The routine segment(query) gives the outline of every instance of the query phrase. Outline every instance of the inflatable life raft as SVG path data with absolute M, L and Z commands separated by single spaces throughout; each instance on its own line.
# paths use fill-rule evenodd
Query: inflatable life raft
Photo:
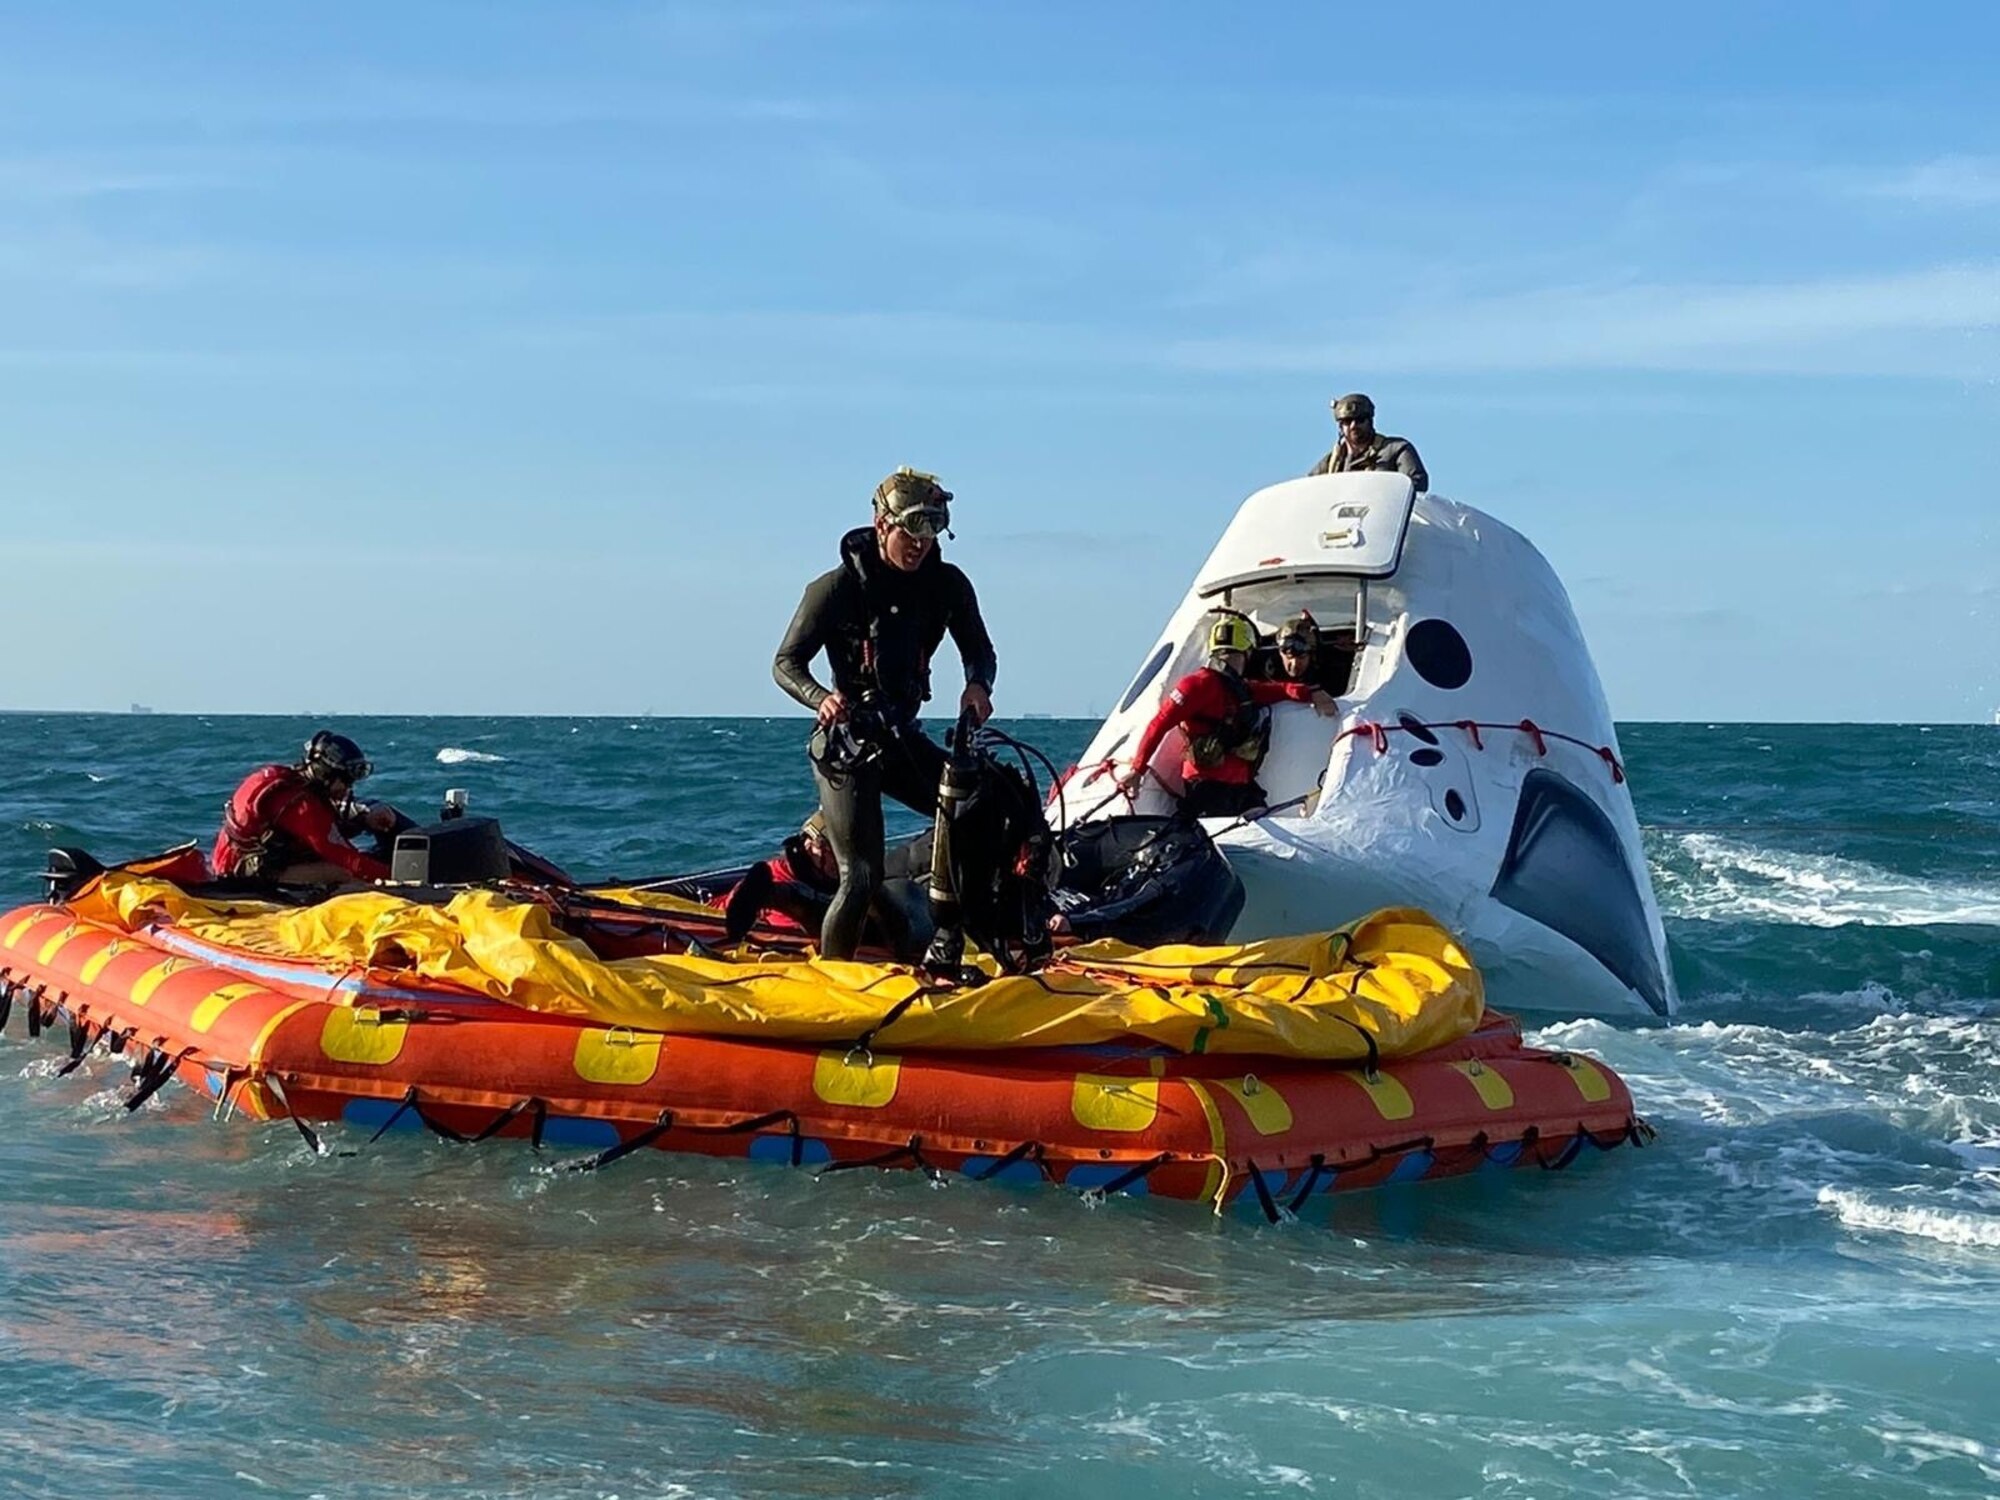
M 1229 949 L 1084 947 L 1046 971 L 940 992 L 909 970 L 747 952 L 709 957 L 696 947 L 600 961 L 537 902 L 481 888 L 435 903 L 368 891 L 302 910 L 199 900 L 156 877 L 112 871 L 66 901 L 26 906 L 0 917 L 0 1022 L 66 1039 L 72 1069 L 107 1051 L 131 1064 L 130 1109 L 177 1077 L 229 1112 L 293 1122 L 317 1150 L 316 1124 L 335 1120 L 378 1135 L 393 1127 L 425 1129 L 457 1142 L 511 1136 L 587 1151 L 574 1164 L 596 1168 L 647 1146 L 819 1168 L 904 1167 L 987 1180 L 1052 1182 L 1095 1193 L 1149 1193 L 1282 1218 L 1335 1191 L 1518 1165 L 1565 1167 L 1582 1152 L 1647 1138 L 1623 1082 L 1590 1058 L 1526 1047 L 1512 1021 L 1483 1012 L 1478 976 L 1440 927 L 1417 911 L 1383 912 L 1340 932 Z

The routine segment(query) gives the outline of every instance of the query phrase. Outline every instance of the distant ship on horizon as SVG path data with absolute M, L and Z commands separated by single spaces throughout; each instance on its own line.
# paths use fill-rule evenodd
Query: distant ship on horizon
M 151 706 L 133 701 L 130 705 L 130 712 L 134 714 L 151 714 L 155 711 Z M 2000 720 L 2000 711 L 1996 711 L 1996 720 Z

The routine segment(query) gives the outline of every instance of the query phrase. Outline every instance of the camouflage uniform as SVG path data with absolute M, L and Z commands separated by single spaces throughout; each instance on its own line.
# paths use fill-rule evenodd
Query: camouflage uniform
M 1421 492 L 1429 489 L 1427 472 L 1414 446 L 1405 438 L 1377 433 L 1360 453 L 1350 456 L 1344 444 L 1338 444 L 1315 464 L 1308 472 L 1309 477 L 1331 473 L 1380 470 L 1401 472 L 1412 479 L 1415 489 Z

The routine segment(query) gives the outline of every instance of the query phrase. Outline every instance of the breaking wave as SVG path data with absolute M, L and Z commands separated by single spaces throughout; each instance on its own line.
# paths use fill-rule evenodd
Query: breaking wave
M 437 751 L 435 758 L 438 763 L 447 765 L 472 764 L 505 763 L 506 756 L 457 747 L 444 747 Z
M 1835 855 L 1772 850 L 1709 833 L 1671 835 L 1657 851 L 1666 855 L 1654 865 L 1663 914 L 1714 921 L 1754 918 L 1817 926 L 1836 926 L 1854 921 L 1883 927 L 1963 923 L 2000 923 L 2000 887 L 1947 880 L 1926 880 Z

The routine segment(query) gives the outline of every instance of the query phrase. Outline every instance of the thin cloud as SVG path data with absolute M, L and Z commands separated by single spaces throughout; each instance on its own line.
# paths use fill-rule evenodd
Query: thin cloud
M 1973 209 L 2000 206 L 2000 159 L 1952 155 L 1892 172 L 1852 176 L 1845 181 L 1844 188 L 1853 195 L 1949 209 Z
M 1233 373 L 1305 373 L 1340 367 L 1419 372 L 1618 369 L 1969 376 L 2000 369 L 1994 338 L 1966 339 L 2000 327 L 2000 261 L 1943 266 L 1884 275 L 1769 284 L 1578 286 L 1459 303 L 1448 308 L 1382 309 L 1374 337 L 1286 341 L 1196 340 L 1176 345 L 1173 358 L 1188 368 Z

